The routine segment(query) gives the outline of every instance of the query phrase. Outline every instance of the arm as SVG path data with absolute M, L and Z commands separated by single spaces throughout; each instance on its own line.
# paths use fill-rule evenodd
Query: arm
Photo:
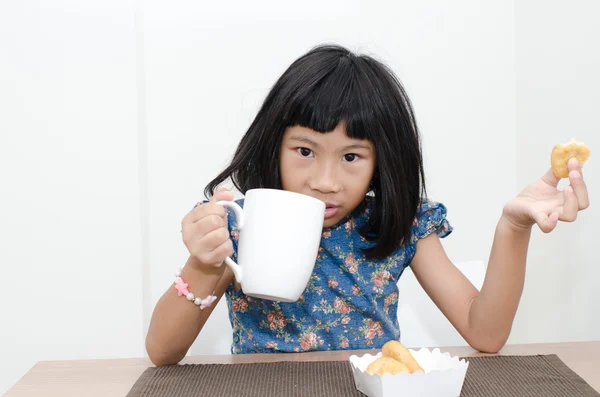
M 209 203 L 197 206 L 182 220 L 182 237 L 190 255 L 180 277 L 189 285 L 188 290 L 198 297 L 205 298 L 213 292 L 217 299 L 210 307 L 201 309 L 183 296 L 178 296 L 178 292 L 172 285 L 161 297 L 154 310 L 146 340 L 146 348 L 151 361 L 158 366 L 175 364 L 183 358 L 196 338 L 233 278 L 233 273 L 223 263 L 226 257 L 234 253 L 233 245 L 229 235 L 226 209 L 215 203 L 221 200 L 233 200 L 233 195 L 230 191 L 218 190 Z
M 159 366 L 175 364 L 183 358 L 195 340 L 233 278 L 233 274 L 230 269 L 225 266 L 218 268 L 213 267 L 199 266 L 195 257 L 191 255 L 183 269 L 181 277 L 189 284 L 189 289 L 196 296 L 203 298 L 214 292 L 217 299 L 211 306 L 202 310 L 183 296 L 178 296 L 177 290 L 172 286 L 162 295 L 154 310 L 146 340 L 146 349 L 151 360 L 155 365 Z
M 431 298 L 471 347 L 484 352 L 496 352 L 501 349 L 509 336 L 523 288 L 527 250 L 531 229 L 516 229 L 503 216 L 498 223 L 484 283 L 480 293 L 469 281 L 451 262 L 444 251 L 437 235 L 433 234 L 417 242 L 417 252 L 411 264 L 412 269 L 417 279 Z
M 472 348 L 485 352 L 496 352 L 502 348 L 508 338 L 524 285 L 526 259 L 532 225 L 537 224 L 542 231 L 548 233 L 554 229 L 559 221 L 574 222 L 579 211 L 589 207 L 588 193 L 577 161 L 570 160 L 569 167 L 571 171 L 569 178 L 571 184 L 562 191 L 557 190 L 559 179 L 550 171 L 506 204 L 496 230 L 485 279 L 480 293 L 451 262 L 444 251 L 437 235 L 431 235 L 417 242 L 417 251 L 410 266 L 426 292 Z

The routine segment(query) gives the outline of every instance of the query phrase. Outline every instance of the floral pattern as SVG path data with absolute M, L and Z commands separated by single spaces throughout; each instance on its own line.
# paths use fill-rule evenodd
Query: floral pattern
M 241 289 L 236 291 L 233 281 L 227 290 L 226 294 L 233 334 L 232 353 L 289 352 L 301 352 L 318 350 L 362 349 L 379 348 L 389 339 L 400 339 L 400 330 L 397 317 L 399 293 L 397 283 L 405 268 L 410 265 L 419 239 L 435 232 L 441 237 L 447 236 L 453 230 L 446 219 L 446 209 L 443 204 L 424 200 L 412 226 L 410 241 L 398 247 L 388 258 L 380 260 L 367 260 L 360 250 L 370 244 L 358 233 L 358 228 L 366 223 L 374 203 L 374 197 L 367 196 L 364 201 L 354 212 L 334 226 L 323 231 L 321 243 L 313 272 L 305 290 L 298 302 L 290 303 L 270 301 L 246 296 Z M 239 235 L 233 213 L 228 210 L 230 235 L 237 254 L 237 242 Z M 243 200 L 238 200 L 239 205 L 243 206 Z

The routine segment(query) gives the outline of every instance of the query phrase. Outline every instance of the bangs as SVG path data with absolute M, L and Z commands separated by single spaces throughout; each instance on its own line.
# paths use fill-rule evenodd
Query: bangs
M 299 85 L 288 90 L 290 96 L 281 102 L 287 104 L 283 114 L 288 115 L 283 121 L 284 127 L 297 126 L 305 127 L 323 133 L 332 132 L 341 121 L 346 122 L 346 132 L 349 138 L 375 140 L 377 104 L 381 102 L 377 94 L 377 82 L 371 77 L 368 65 L 357 57 L 353 57 L 349 54 L 332 60 L 330 65 L 317 71 L 317 76 L 308 84 Z

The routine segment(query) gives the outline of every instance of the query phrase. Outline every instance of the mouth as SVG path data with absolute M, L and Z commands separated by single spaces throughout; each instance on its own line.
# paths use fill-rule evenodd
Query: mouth
M 339 209 L 339 205 L 334 203 L 330 203 L 326 202 L 326 207 L 324 217 L 325 219 L 333 217 L 337 214 Z

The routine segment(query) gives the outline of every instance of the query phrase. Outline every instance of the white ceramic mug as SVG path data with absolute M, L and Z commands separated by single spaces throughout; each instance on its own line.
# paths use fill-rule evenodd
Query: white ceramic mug
M 239 265 L 227 256 L 225 262 L 231 269 L 246 295 L 264 299 L 286 302 L 296 302 L 305 289 L 315 265 L 321 238 L 324 219 L 325 203 L 315 198 L 305 195 L 282 190 L 268 189 L 253 189 L 246 192 L 243 209 L 233 201 L 219 201 L 220 205 L 231 208 L 235 214 L 239 232 L 237 257 Z

